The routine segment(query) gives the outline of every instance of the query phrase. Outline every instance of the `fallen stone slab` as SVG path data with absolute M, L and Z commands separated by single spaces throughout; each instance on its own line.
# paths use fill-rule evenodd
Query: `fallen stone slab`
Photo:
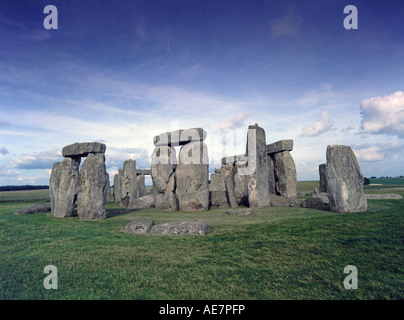
M 299 207 L 300 205 L 300 201 L 295 198 L 288 198 L 280 196 L 273 194 L 271 194 L 270 197 L 270 205 L 274 207 Z
M 69 157 L 76 156 L 85 157 L 90 153 L 105 153 L 106 149 L 106 145 L 102 143 L 95 142 L 91 142 L 77 143 L 76 141 L 76 143 L 66 146 L 62 149 L 62 155 L 65 157 Z
M 51 210 L 51 204 L 49 203 L 36 203 L 26 208 L 14 211 L 14 215 L 19 215 L 32 214 L 44 212 L 50 212 Z
M 394 199 L 398 200 L 403 199 L 403 196 L 398 194 L 366 194 L 366 199 L 377 199 L 375 200 L 384 199 Z
M 237 209 L 232 209 L 225 212 L 226 214 L 233 215 L 250 215 L 254 212 L 249 208 L 241 208 Z
M 293 140 L 281 140 L 274 143 L 266 145 L 266 149 L 268 154 L 269 154 L 286 151 L 292 151 L 293 149 Z
M 205 140 L 207 134 L 205 130 L 201 128 L 191 128 L 189 129 L 182 129 L 170 132 L 162 133 L 158 135 L 153 138 L 153 142 L 155 146 L 182 146 L 190 142 L 200 142 Z
M 329 208 L 329 206 L 325 204 L 324 203 L 322 199 L 312 197 L 314 198 L 305 199 L 301 200 L 300 205 L 301 207 L 306 208 L 311 208 L 322 209 Z
M 154 221 L 152 219 L 144 218 L 136 218 L 132 220 L 126 225 L 126 231 L 130 233 L 145 234 L 149 231 L 150 228 L 154 225 Z
M 321 200 L 324 204 L 329 205 L 329 201 L 327 193 L 321 192 L 320 193 L 314 194 L 313 193 L 312 198 L 317 198 Z
M 183 221 L 171 223 L 166 223 L 153 226 L 149 234 L 156 235 L 175 235 L 173 236 L 181 235 L 192 236 L 205 235 L 209 231 L 209 227 L 206 221 L 200 220 L 191 220 L 187 221 Z
M 154 198 L 152 194 L 148 195 L 147 195 L 135 200 L 131 209 L 139 209 L 154 208 Z

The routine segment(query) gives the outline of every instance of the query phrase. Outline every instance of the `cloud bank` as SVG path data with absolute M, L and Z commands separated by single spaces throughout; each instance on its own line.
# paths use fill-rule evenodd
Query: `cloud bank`
M 362 119 L 362 133 L 395 135 L 400 138 L 404 138 L 404 91 L 398 91 L 392 94 L 382 97 L 379 96 L 363 100 L 360 107 Z

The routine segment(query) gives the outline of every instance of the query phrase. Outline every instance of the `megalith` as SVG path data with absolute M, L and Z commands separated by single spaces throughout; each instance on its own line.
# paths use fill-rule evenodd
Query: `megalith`
M 296 169 L 294 161 L 289 151 L 282 151 L 274 154 L 275 166 L 274 164 L 275 174 L 277 179 L 276 184 L 276 190 L 278 194 L 284 197 L 289 198 L 293 198 L 297 197 L 297 180 Z
M 226 188 L 224 180 L 219 170 L 219 172 L 211 173 L 210 177 L 209 190 L 210 204 L 216 206 L 225 207 L 229 207 L 226 195 Z
M 122 200 L 122 185 L 123 175 L 123 171 L 122 169 L 118 169 L 118 173 L 114 175 L 114 176 L 113 197 L 115 202 L 121 202 Z
M 153 186 L 152 191 L 154 202 L 154 207 L 159 210 L 178 211 L 178 200 L 175 192 L 176 188 L 175 169 L 177 161 L 175 149 L 168 146 L 160 146 L 156 147 L 152 155 L 151 168 L 151 173 Z
M 59 218 L 63 218 L 72 216 L 78 191 L 79 175 L 79 166 L 81 161 L 81 157 L 68 157 L 70 158 L 65 158 L 60 162 L 54 163 L 51 173 L 49 187 L 50 185 L 50 198 L 52 215 Z
M 108 187 L 108 178 L 105 166 L 105 155 L 102 153 L 90 153 L 84 161 L 79 174 L 79 187 L 77 199 L 77 212 L 81 220 L 97 220 L 106 218 L 106 212 L 104 208 L 106 188 Z
M 328 145 L 326 155 L 327 160 L 326 181 L 326 187 L 331 211 L 340 213 L 355 212 L 363 212 L 367 211 L 367 200 L 363 190 L 363 177 L 355 155 L 349 146 L 339 145 Z
M 124 162 L 123 170 L 122 189 L 122 194 L 121 205 L 125 207 L 130 208 L 134 206 L 135 202 L 139 197 L 139 192 L 137 180 L 136 167 L 136 160 L 130 159 L 125 161 Z
M 248 165 L 246 169 L 246 172 L 250 171 L 252 173 L 247 177 L 248 185 L 248 198 L 250 207 L 261 207 L 270 206 L 269 189 L 269 181 L 267 157 L 265 130 L 256 124 L 252 126 L 249 126 L 247 136 L 247 157 Z M 238 175 L 244 171 L 242 170 L 238 170 Z
M 209 161 L 207 147 L 203 141 L 196 141 L 194 142 L 190 142 L 182 146 L 179 153 L 179 162 L 177 166 L 175 174 L 176 180 L 176 193 L 180 211 L 204 211 L 208 210 L 209 204 L 209 191 L 208 186 L 209 172 Z
M 324 193 L 327 192 L 326 183 L 326 175 L 327 165 L 325 164 L 320 164 L 319 167 L 319 176 L 320 180 L 319 181 L 320 193 Z

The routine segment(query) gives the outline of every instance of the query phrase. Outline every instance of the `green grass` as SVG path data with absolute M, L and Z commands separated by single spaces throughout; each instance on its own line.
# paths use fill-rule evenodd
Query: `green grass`
M 0 299 L 224 299 L 404 299 L 403 235 L 404 219 L 404 200 L 369 200 L 369 212 L 361 213 L 338 214 L 313 209 L 297 208 L 271 208 L 256 209 L 252 216 L 230 216 L 225 214 L 226 209 L 216 209 L 201 213 L 191 212 L 163 212 L 152 209 L 134 211 L 128 214 L 110 215 L 105 220 L 90 222 L 80 221 L 77 217 L 62 219 L 53 218 L 49 213 L 17 216 L 12 215 L 14 210 L 26 207 L 31 203 L 6 202 L 0 203 Z M 212 229 L 207 235 L 198 237 L 171 237 L 129 234 L 124 231 L 125 225 L 134 217 L 148 217 L 159 223 L 191 219 L 205 219 Z M 58 290 L 47 290 L 43 288 L 44 267 L 50 264 L 58 268 Z M 358 270 L 358 290 L 346 290 L 343 286 L 344 275 L 343 270 L 346 265 L 355 265 Z M 107 209 L 120 208 L 117 203 L 109 203 Z M 404 194 L 403 189 L 395 193 Z

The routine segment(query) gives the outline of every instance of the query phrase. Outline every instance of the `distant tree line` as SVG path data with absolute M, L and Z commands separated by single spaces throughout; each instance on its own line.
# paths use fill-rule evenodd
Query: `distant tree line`
M 32 190 L 49 189 L 49 186 L 41 185 L 23 185 L 19 186 L 0 186 L 0 191 L 15 191 Z

